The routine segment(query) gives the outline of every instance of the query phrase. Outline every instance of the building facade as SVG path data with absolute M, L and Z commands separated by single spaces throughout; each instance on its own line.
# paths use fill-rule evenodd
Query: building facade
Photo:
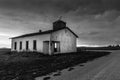
M 64 53 L 75 52 L 77 51 L 76 44 L 76 40 L 78 36 L 73 32 L 70 28 L 66 27 L 66 22 L 65 22 L 61 20 L 57 20 L 59 21 L 55 21 L 53 24 L 53 30 L 44 31 L 44 32 L 41 31 L 34 33 L 27 34 L 11 38 L 12 39 L 11 50 L 14 51 L 22 52 L 23 51 L 33 51 L 40 52 L 42 53 L 51 55 L 52 54 Z

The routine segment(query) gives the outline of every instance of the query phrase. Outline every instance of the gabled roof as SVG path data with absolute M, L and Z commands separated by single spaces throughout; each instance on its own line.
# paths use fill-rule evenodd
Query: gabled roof
M 71 30 L 70 28 L 66 27 L 66 29 L 67 29 L 71 32 L 78 38 L 78 35 Z
M 26 37 L 38 35 L 49 34 L 53 32 L 58 31 L 63 29 L 67 29 L 71 32 L 78 38 L 78 37 L 70 28 L 66 27 L 64 28 L 62 28 L 58 30 L 50 30 L 42 32 L 38 32 L 34 33 L 26 34 L 19 36 L 10 38 L 12 39 L 24 37 Z

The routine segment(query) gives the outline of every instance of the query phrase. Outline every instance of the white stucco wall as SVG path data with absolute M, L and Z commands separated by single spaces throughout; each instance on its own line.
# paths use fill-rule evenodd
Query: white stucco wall
M 29 41 L 29 51 L 34 51 L 33 48 L 33 40 L 36 40 L 37 42 L 37 51 L 42 52 L 43 52 L 43 41 L 47 41 L 50 40 L 50 34 L 45 34 L 43 35 L 38 35 L 34 36 L 24 37 L 12 39 L 12 51 L 16 51 L 14 49 L 14 43 L 17 42 L 17 51 L 26 51 L 26 41 Z M 20 41 L 22 41 L 22 50 L 20 50 Z
M 12 39 L 12 44 L 11 48 L 12 46 L 12 51 L 15 51 L 14 48 L 14 43 L 17 42 L 17 49 L 16 50 L 19 51 L 26 51 L 26 41 L 29 41 L 29 50 L 27 51 L 34 51 L 33 48 L 33 40 L 36 40 L 37 42 L 37 50 L 35 51 L 42 52 L 43 52 L 43 41 L 50 41 L 50 37 L 51 35 L 51 40 L 56 41 L 60 41 L 60 51 L 61 53 L 76 52 L 77 51 L 76 44 L 76 38 L 77 40 L 76 36 L 67 29 L 63 29 L 52 33 L 52 35 L 49 34 L 39 35 L 34 36 L 24 37 Z M 20 43 L 22 40 L 22 50 L 20 50 Z
M 52 34 L 52 38 L 50 38 L 54 41 L 60 41 L 60 52 L 63 53 L 72 52 L 76 52 L 77 51 L 76 44 L 76 36 L 72 34 L 74 33 L 71 33 L 68 29 L 65 29 L 57 31 L 53 33 Z

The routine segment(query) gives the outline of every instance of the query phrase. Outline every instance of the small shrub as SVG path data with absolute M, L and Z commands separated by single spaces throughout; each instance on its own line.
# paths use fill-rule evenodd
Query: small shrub
M 44 78 L 42 79 L 44 80 L 48 80 L 52 77 L 46 77 Z

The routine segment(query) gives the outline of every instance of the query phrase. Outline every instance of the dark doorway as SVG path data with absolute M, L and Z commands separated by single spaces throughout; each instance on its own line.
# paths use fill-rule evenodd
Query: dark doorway
M 53 46 L 53 53 L 60 52 L 60 42 L 58 41 L 54 41 L 52 42 Z

